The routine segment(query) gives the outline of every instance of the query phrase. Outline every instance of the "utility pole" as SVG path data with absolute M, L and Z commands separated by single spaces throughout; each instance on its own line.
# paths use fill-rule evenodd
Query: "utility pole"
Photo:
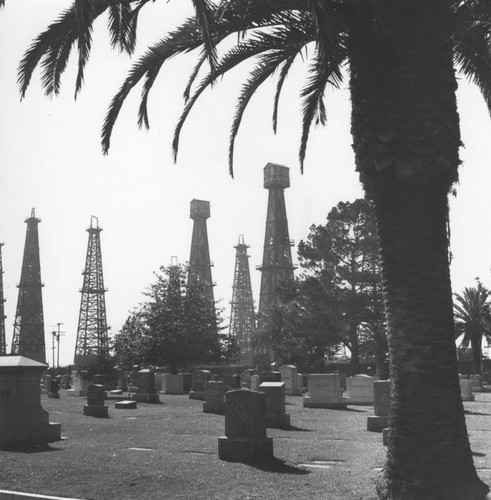
M 57 368 L 60 368 L 59 360 L 60 348 L 60 335 L 64 334 L 61 331 L 60 333 L 60 328 L 63 323 L 57 323 L 57 336 L 56 334 L 57 340 Z
M 52 367 L 54 370 L 55 366 L 55 343 L 56 331 L 52 331 Z

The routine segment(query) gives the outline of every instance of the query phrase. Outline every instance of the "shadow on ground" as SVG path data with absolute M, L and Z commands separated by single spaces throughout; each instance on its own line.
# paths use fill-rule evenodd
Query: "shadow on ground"
M 62 451 L 62 448 L 55 448 L 45 443 L 38 443 L 38 444 L 10 446 L 0 448 L 3 451 L 14 452 L 31 454 L 32 453 L 39 453 L 55 451 Z
M 294 466 L 289 464 L 283 460 L 274 457 L 271 461 L 243 461 L 244 464 L 258 469 L 264 472 L 277 473 L 300 475 L 304 475 L 312 473 L 307 469 Z

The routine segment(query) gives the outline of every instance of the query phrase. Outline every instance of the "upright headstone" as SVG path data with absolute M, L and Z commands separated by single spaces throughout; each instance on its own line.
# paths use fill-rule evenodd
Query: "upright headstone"
M 383 429 L 388 427 L 388 421 L 390 402 L 390 392 L 391 384 L 390 380 L 373 381 L 374 405 L 374 416 L 367 416 L 367 430 L 374 432 L 382 432 Z
M 264 461 L 273 459 L 273 440 L 266 436 L 266 394 L 259 392 L 249 391 L 245 390 L 228 391 L 225 395 L 225 436 L 218 438 L 218 455 L 221 460 L 234 461 Z
M 358 374 L 351 377 L 346 377 L 346 396 L 349 400 L 348 404 L 353 405 L 373 405 L 374 401 L 373 390 L 373 384 L 374 380 L 373 377 L 363 374 Z
M 62 376 L 61 388 L 66 390 L 71 388 L 71 375 L 67 373 Z
M 183 390 L 185 394 L 187 394 L 191 391 L 192 385 L 192 373 L 190 373 L 184 372 L 183 374 L 182 372 L 183 380 Z
M 50 391 L 51 386 L 52 376 L 48 374 L 44 374 L 42 378 L 42 388 L 41 393 L 44 394 L 48 394 Z
M 56 378 L 51 381 L 48 396 L 48 398 L 58 399 L 60 398 L 59 389 L 60 391 L 60 386 L 59 382 Z
M 203 412 L 208 413 L 213 413 L 223 415 L 225 412 L 225 395 L 227 388 L 223 381 L 210 381 L 206 383 L 205 396 L 205 401 L 203 404 Z
M 107 377 L 105 375 L 101 374 L 97 374 L 92 376 L 92 384 L 98 385 L 102 385 L 105 389 L 106 387 L 106 381 Z
M 205 388 L 206 384 L 211 378 L 211 372 L 208 370 L 197 370 L 193 372 L 192 389 L 189 394 L 189 399 L 195 399 L 205 401 Z
M 339 373 L 332 373 L 328 374 L 310 374 L 308 377 L 308 395 L 303 397 L 303 408 L 316 408 L 345 409 L 347 406 L 347 399 L 342 396 L 341 387 L 341 382 Z
M 260 377 L 260 383 L 267 382 L 281 382 L 281 373 L 278 371 L 263 371 L 259 373 Z
M 476 374 L 471 374 L 469 378 L 471 385 L 472 389 L 472 393 L 483 392 L 483 384 L 482 375 Z
M 262 382 L 259 387 L 259 391 L 265 393 L 266 397 L 266 423 L 267 427 L 275 428 L 286 429 L 291 427 L 290 420 L 290 415 L 286 413 L 285 382 Z
M 301 386 L 299 386 L 299 382 L 298 371 L 296 367 L 292 365 L 282 365 L 279 370 L 281 375 L 281 379 L 285 384 L 285 394 L 291 396 L 302 396 L 302 391 Z
M 154 378 L 155 388 L 157 392 L 165 390 L 164 389 L 164 382 L 165 376 L 168 374 L 164 373 L 155 373 Z
M 137 377 L 137 389 L 134 398 L 137 402 L 158 403 L 160 402 L 158 393 L 156 392 L 154 382 L 154 372 L 149 369 L 143 369 L 138 372 Z
M 462 401 L 473 401 L 475 400 L 472 389 L 472 385 L 470 379 L 459 378 L 461 379 L 459 381 L 460 385 L 460 389 L 461 393 Z
M 105 400 L 105 394 L 104 385 L 100 384 L 92 384 L 88 386 L 87 395 L 87 404 L 83 408 L 83 414 L 87 416 L 100 417 L 108 417 L 108 407 L 104 404 Z
M 57 423 L 50 423 L 48 413 L 41 407 L 40 382 L 42 373 L 48 366 L 22 356 L 0 356 L 0 448 L 4 449 L 19 446 L 28 446 L 38 443 L 47 443 L 61 440 L 61 425 Z
M 250 380 L 250 389 L 253 391 L 257 391 L 259 390 L 260 380 L 260 376 L 258 375 L 251 375 Z
M 168 395 L 180 395 L 184 394 L 183 381 L 183 373 L 175 374 L 166 373 L 163 379 L 162 390 L 161 392 Z

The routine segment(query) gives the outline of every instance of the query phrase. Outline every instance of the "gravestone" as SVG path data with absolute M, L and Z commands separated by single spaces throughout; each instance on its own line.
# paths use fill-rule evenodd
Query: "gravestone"
M 137 387 L 136 391 L 134 395 L 134 399 L 139 402 L 154 403 L 159 403 L 160 401 L 159 396 L 155 389 L 154 380 L 154 372 L 149 369 L 141 369 L 137 374 Z
M 223 381 L 210 381 L 206 383 L 205 396 L 205 401 L 203 404 L 203 412 L 208 413 L 213 413 L 223 415 L 225 412 L 225 395 L 227 388 Z
M 471 374 L 469 378 L 471 384 L 472 392 L 474 393 L 479 392 L 483 392 L 483 383 L 482 376 L 478 374 Z
M 117 401 L 115 404 L 115 408 L 118 409 L 136 409 L 137 407 L 137 402 L 134 400 L 123 400 L 121 401 Z
M 186 373 L 182 373 L 183 377 L 183 390 L 185 394 L 188 394 L 190 391 L 192 387 L 192 374 L 190 373 L 184 372 Z
M 221 460 L 234 461 L 265 461 L 273 459 L 273 440 L 266 436 L 266 394 L 245 390 L 228 391 L 225 395 L 225 436 L 218 438 L 218 455 Z
M 460 378 L 459 382 L 460 384 L 460 389 L 462 401 L 474 401 L 475 399 L 473 394 L 471 381 L 468 379 Z
M 106 376 L 102 374 L 97 374 L 92 377 L 92 384 L 97 385 L 102 385 L 105 389 L 106 387 Z
M 304 388 L 304 378 L 303 374 L 298 374 L 298 385 L 301 393 L 303 396 Z
M 260 380 L 260 376 L 258 375 L 252 375 L 250 378 L 250 389 L 253 391 L 257 391 L 259 390 Z
M 331 373 L 329 374 L 312 374 L 308 375 L 308 395 L 303 397 L 303 408 L 309 408 L 346 409 L 348 399 L 342 397 L 340 373 Z
M 241 376 L 242 382 L 244 386 L 250 388 L 251 382 L 251 376 L 253 375 L 257 375 L 256 370 L 252 369 L 244 369 Z
M 41 407 L 40 382 L 42 372 L 46 370 L 47 365 L 22 356 L 14 356 L 10 355 L 0 357 L 0 448 L 3 449 L 20 446 L 28 446 L 40 443 L 47 443 L 61 440 L 61 424 L 49 422 L 49 414 Z
M 42 376 L 42 388 L 41 393 L 44 394 L 48 394 L 50 391 L 52 376 L 47 374 L 46 374 Z
M 388 427 L 388 421 L 390 402 L 390 392 L 391 384 L 390 380 L 373 381 L 374 405 L 374 416 L 367 416 L 367 430 L 374 432 L 382 432 L 383 429 Z
M 363 374 L 358 374 L 351 377 L 346 377 L 346 397 L 349 398 L 348 404 L 353 405 L 373 405 L 374 401 L 373 390 L 373 384 L 374 380 L 373 377 Z
M 48 398 L 59 399 L 60 397 L 59 391 L 60 389 L 60 385 L 58 380 L 57 379 L 56 379 L 51 380 L 48 396 Z
M 267 427 L 275 428 L 286 429 L 291 427 L 290 420 L 290 415 L 286 413 L 286 409 L 285 382 L 262 382 L 259 387 L 259 391 L 265 393 L 266 397 L 266 423 Z
M 108 417 L 108 407 L 104 404 L 105 400 L 105 392 L 103 384 L 92 384 L 88 386 L 87 395 L 87 404 L 83 408 L 83 414 L 87 416 L 100 417 Z
M 292 365 L 282 365 L 279 370 L 281 375 L 281 379 L 285 384 L 285 394 L 291 396 L 302 396 L 302 389 L 300 384 L 299 386 L 299 380 L 298 371 L 296 367 Z
M 162 386 L 162 393 L 170 395 L 180 395 L 184 394 L 183 381 L 183 373 L 175 374 L 165 373 Z
M 260 383 L 267 382 L 281 382 L 281 373 L 278 371 L 263 371 L 259 373 L 260 377 Z
M 189 399 L 195 399 L 205 401 L 205 388 L 206 384 L 211 378 L 211 372 L 208 370 L 197 370 L 193 372 L 192 379 L 192 389 L 189 393 Z
M 67 390 L 71 388 L 71 378 L 70 374 L 64 374 L 62 377 L 61 388 Z
M 165 390 L 164 389 L 164 379 L 167 374 L 165 373 L 155 373 L 154 378 L 155 388 L 157 392 Z

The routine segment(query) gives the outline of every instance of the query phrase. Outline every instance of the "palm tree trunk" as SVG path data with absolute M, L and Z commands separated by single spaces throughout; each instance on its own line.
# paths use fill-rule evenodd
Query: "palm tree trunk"
M 374 199 L 377 218 L 383 286 L 389 342 L 390 373 L 392 382 L 389 441 L 386 466 L 377 483 L 377 492 L 381 499 L 481 499 L 489 489 L 477 477 L 467 436 L 463 406 L 460 394 L 454 336 L 452 297 L 449 272 L 447 226 L 448 218 L 447 194 L 457 176 L 460 137 L 455 95 L 456 86 L 450 37 L 452 20 L 448 0 L 380 0 L 373 2 L 354 0 L 358 22 L 351 35 L 348 47 L 351 73 L 352 129 L 357 168 L 367 191 Z
M 473 362 L 473 367 L 475 374 L 482 375 L 482 335 L 480 331 L 473 332 L 471 336 L 471 343 Z
M 453 331 L 452 298 L 449 273 L 446 225 L 448 213 L 446 191 L 437 187 L 407 186 L 376 197 L 376 206 L 383 273 L 383 280 L 389 338 L 390 373 L 392 381 L 390 428 L 387 461 L 383 478 L 379 481 L 378 490 L 381 498 L 415 498 L 462 499 L 483 498 L 480 494 L 486 491 L 476 475 L 467 435 L 463 407 L 460 395 L 456 354 Z

